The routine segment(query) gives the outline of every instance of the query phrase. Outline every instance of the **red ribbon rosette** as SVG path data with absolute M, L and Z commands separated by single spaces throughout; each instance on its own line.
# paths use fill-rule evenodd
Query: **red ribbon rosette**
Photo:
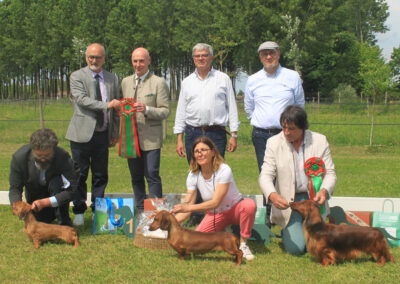
M 322 178 L 325 173 L 326 169 L 325 170 L 325 165 L 322 159 L 318 157 L 313 157 L 311 158 L 310 158 L 305 162 L 304 167 L 305 174 L 309 177 L 310 181 L 310 188 L 309 193 L 310 199 L 314 199 L 315 196 L 320 189 L 322 182 Z M 325 206 L 321 206 L 321 214 L 325 212 L 324 207 Z
M 135 102 L 133 99 L 126 98 L 120 100 L 121 108 L 119 114 L 121 118 L 120 127 L 119 152 L 119 157 L 129 158 L 133 158 L 140 157 L 139 145 L 135 121 L 136 109 L 134 106 Z

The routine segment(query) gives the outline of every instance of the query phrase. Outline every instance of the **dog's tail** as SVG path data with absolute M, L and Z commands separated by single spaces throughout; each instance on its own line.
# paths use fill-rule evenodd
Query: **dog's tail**
M 400 239 L 396 238 L 392 236 L 383 228 L 376 227 L 378 228 L 375 229 L 378 229 L 380 231 L 382 240 L 383 240 L 382 256 L 384 257 L 386 261 L 391 261 L 389 262 L 395 263 L 395 259 L 393 255 L 390 252 L 389 239 L 391 239 L 400 240 Z

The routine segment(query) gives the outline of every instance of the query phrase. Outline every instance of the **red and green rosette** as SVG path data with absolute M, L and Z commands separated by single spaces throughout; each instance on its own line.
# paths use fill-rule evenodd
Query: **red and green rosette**
M 309 195 L 311 200 L 313 199 L 320 189 L 322 182 L 323 175 L 325 174 L 325 165 L 322 159 L 318 157 L 314 157 L 310 158 L 305 162 L 304 167 L 305 174 L 309 177 L 310 181 L 310 186 Z M 321 215 L 322 214 L 326 211 L 323 204 L 320 208 Z
M 135 121 L 136 109 L 134 106 L 135 102 L 133 99 L 125 98 L 120 100 L 121 104 L 121 108 L 119 114 L 121 118 L 120 127 L 119 152 L 119 156 L 122 158 L 133 158 L 140 157 L 139 145 Z

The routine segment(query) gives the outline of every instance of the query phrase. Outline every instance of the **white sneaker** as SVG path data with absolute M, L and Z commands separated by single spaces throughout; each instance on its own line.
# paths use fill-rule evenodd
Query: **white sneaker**
M 73 222 L 73 225 L 78 226 L 83 226 L 84 224 L 84 214 L 77 214 L 76 213 L 75 218 Z
M 240 245 L 239 249 L 242 250 L 243 254 L 243 256 L 242 257 L 247 260 L 253 260 L 255 257 L 252 253 L 249 248 L 246 244 L 247 243 L 242 242 Z

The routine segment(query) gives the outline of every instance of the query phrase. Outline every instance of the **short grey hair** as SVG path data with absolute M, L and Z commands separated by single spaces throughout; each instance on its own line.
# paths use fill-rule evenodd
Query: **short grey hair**
M 203 50 L 207 49 L 209 52 L 210 56 L 213 56 L 213 49 L 211 45 L 204 43 L 198 43 L 193 47 L 192 52 L 192 56 L 193 56 L 195 51 Z
M 30 140 L 30 146 L 32 150 L 41 150 L 54 149 L 58 144 L 58 139 L 56 135 L 51 129 L 44 128 L 42 129 L 37 130 L 31 135 Z
M 106 52 L 104 46 L 98 43 L 92 43 L 88 45 L 85 52 L 85 56 L 87 56 L 88 51 L 89 47 L 91 47 L 93 45 L 99 45 L 102 49 L 104 57 L 105 55 L 106 57 Z

